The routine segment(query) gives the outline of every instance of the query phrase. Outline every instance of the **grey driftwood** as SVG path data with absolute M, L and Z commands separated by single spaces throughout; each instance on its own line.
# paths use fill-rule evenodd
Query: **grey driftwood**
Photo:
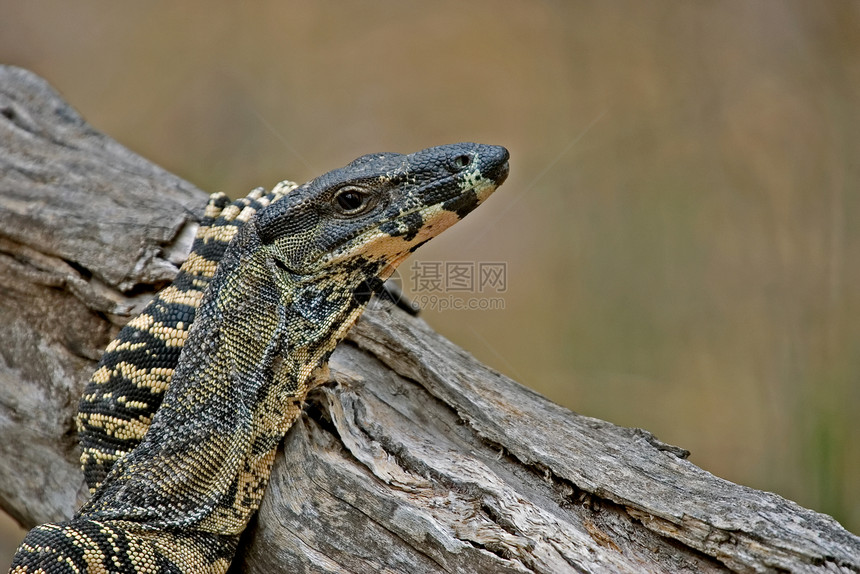
M 685 450 L 662 443 L 645 430 L 624 428 L 573 413 L 488 368 L 414 318 L 380 304 L 367 313 L 333 357 L 330 382 L 310 396 L 305 414 L 287 435 L 260 513 L 246 534 L 236 567 L 248 572 L 461 572 L 860 572 L 860 540 L 832 519 L 777 496 L 727 482 L 687 462 Z M 143 159 L 92 128 L 40 78 L 24 70 L 0 66 L 0 506 L 26 526 L 69 518 L 84 495 L 73 420 L 79 395 L 106 343 L 157 289 L 169 282 L 186 254 L 207 194 Z

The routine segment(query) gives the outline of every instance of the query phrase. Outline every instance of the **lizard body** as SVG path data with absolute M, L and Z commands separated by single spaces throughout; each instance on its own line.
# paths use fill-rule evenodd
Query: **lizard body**
M 114 572 L 136 574 L 155 572 L 226 572 L 239 538 L 263 496 L 278 443 L 299 415 L 304 396 L 323 377 L 330 354 L 366 306 L 371 295 L 410 253 L 477 207 L 507 177 L 507 150 L 493 146 L 457 144 L 424 150 L 410 155 L 372 154 L 276 197 L 250 199 L 272 204 L 246 218 L 225 250 L 220 245 L 207 256 L 200 235 L 226 226 L 202 225 L 192 255 L 175 283 L 109 347 L 109 356 L 86 389 L 78 421 L 85 439 L 82 461 L 94 494 L 70 522 L 38 526 L 27 535 L 13 561 L 12 573 Z M 146 386 L 145 400 L 130 399 L 116 389 Z M 210 202 L 211 216 L 224 209 L 225 200 Z M 146 419 L 157 402 L 160 406 L 150 422 Z M 100 383 L 113 390 L 99 394 Z M 177 359 L 172 348 L 182 348 Z
M 264 195 L 264 188 L 257 188 L 246 196 L 231 203 L 224 193 L 212 193 L 199 226 L 191 251 L 171 285 L 157 293 L 153 300 L 131 321 L 118 334 L 106 349 L 80 400 L 76 422 L 82 452 L 81 465 L 91 494 L 97 489 L 115 462 L 133 450 L 141 441 L 162 401 L 204 293 L 230 242 L 240 227 L 252 216 L 296 187 L 296 183 L 285 181 L 275 186 L 271 193 Z

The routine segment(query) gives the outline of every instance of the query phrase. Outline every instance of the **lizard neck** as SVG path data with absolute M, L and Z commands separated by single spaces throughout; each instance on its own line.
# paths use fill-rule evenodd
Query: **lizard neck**
M 239 247 L 223 260 L 204 298 L 163 403 L 139 447 L 115 465 L 104 483 L 78 515 L 91 519 L 135 521 L 143 530 L 185 528 L 219 534 L 240 534 L 258 507 L 268 481 L 277 446 L 284 434 L 300 414 L 301 403 L 328 362 L 329 356 L 366 306 L 369 296 L 356 296 L 355 291 L 369 278 L 367 269 L 342 269 L 327 276 L 305 279 L 278 272 L 276 265 L 259 245 L 254 233 L 246 226 Z
M 196 529 L 220 534 L 241 532 L 258 508 L 267 485 L 278 446 L 284 435 L 301 414 L 302 405 L 309 391 L 327 378 L 329 357 L 366 307 L 367 301 L 355 295 L 355 289 L 363 283 L 363 272 L 345 270 L 335 275 L 295 281 L 283 274 L 271 274 L 265 264 L 258 265 L 243 264 L 235 275 L 237 299 L 232 300 L 232 284 L 215 297 L 223 321 L 221 354 L 218 370 L 222 377 L 229 371 L 240 384 L 234 392 L 235 404 L 242 403 L 242 427 L 247 432 L 234 435 L 230 460 L 238 463 L 219 480 L 223 484 L 230 484 L 223 497 L 199 523 Z M 243 305 L 255 309 L 255 330 L 249 333 L 247 313 L 236 313 Z M 279 302 L 273 305 L 272 288 L 276 290 Z M 199 415 L 192 420 L 199 426 Z

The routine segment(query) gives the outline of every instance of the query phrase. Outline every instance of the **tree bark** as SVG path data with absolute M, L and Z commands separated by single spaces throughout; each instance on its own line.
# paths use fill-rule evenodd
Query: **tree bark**
M 486 367 L 430 329 L 422 320 L 378 302 L 369 310 L 332 357 L 330 381 L 310 395 L 304 415 L 285 437 L 261 511 L 246 533 L 234 569 L 250 572 L 679 572 L 860 572 L 860 540 L 831 519 L 773 494 L 739 486 L 713 476 L 685 460 L 687 451 L 661 442 L 645 430 L 624 428 L 571 412 Z M 73 419 L 81 391 L 106 343 L 174 274 L 188 251 L 207 194 L 138 156 L 87 125 L 43 80 L 24 70 L 0 66 L 0 434 L 0 506 L 26 526 L 69 518 L 84 496 Z

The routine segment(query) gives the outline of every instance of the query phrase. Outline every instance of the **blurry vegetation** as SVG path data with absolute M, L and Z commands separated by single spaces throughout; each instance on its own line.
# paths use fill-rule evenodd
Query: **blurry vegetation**
M 485 207 L 419 253 L 424 261 L 506 261 L 509 269 L 504 311 L 425 313 L 436 328 L 489 364 L 578 412 L 653 431 L 660 439 L 691 449 L 693 462 L 726 479 L 780 494 L 833 516 L 854 532 L 860 531 L 860 266 L 860 3 L 844 1 L 604 2 L 390 2 L 215 3 L 1 2 L 0 60 L 32 69 L 46 77 L 100 130 L 208 191 L 224 190 L 234 195 L 287 178 L 302 181 L 372 151 L 408 151 L 465 139 L 505 145 L 512 151 L 512 177 Z

